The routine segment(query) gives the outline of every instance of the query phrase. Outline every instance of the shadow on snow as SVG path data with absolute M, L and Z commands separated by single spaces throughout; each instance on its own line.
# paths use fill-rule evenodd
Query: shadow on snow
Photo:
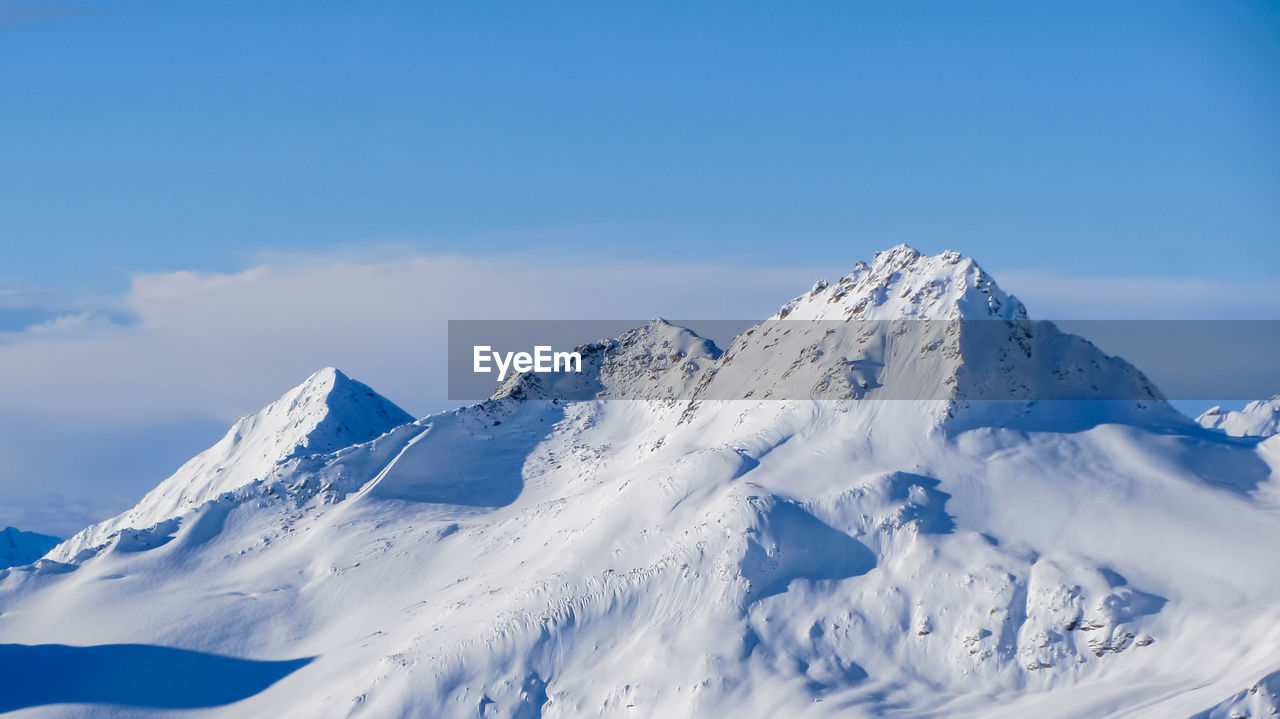
M 0 646 L 0 712 L 59 703 L 112 704 L 151 708 L 181 709 L 221 706 L 253 696 L 310 662 L 311 658 L 276 661 L 250 660 L 154 645 L 124 644 L 89 646 L 4 644 Z

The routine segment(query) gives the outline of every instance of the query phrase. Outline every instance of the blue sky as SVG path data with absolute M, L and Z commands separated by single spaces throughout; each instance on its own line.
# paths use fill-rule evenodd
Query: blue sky
M 905 241 L 929 253 L 951 248 L 975 257 L 1040 317 L 1280 317 L 1280 2 L 936 2 L 674 3 L 0 2 L 0 457 L 0 522 L 63 534 L 126 507 L 186 458 L 213 442 L 236 417 L 256 410 L 323 365 L 336 365 L 418 414 L 443 408 L 442 325 L 448 317 L 763 317 L 822 277 L 835 278 L 877 250 Z
M 0 274 L 13 283 L 74 294 L 122 290 L 134 272 L 172 270 L 232 271 L 249 267 L 264 250 L 302 251 L 393 244 L 463 254 L 520 250 L 587 253 L 606 258 L 814 265 L 834 258 L 847 263 L 899 240 L 933 251 L 952 246 L 997 267 L 1049 267 L 1065 273 L 1209 277 L 1271 277 L 1280 267 L 1280 81 L 1280 5 L 1273 2 L 681 3 L 6 3 L 0 6 L 0 150 L 6 170 L 0 175 Z

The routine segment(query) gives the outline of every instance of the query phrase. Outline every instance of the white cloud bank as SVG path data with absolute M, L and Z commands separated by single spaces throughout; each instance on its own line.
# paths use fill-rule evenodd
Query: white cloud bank
M 439 408 L 445 393 L 444 344 L 447 319 L 647 319 L 657 316 L 709 318 L 763 317 L 809 286 L 820 271 L 799 269 L 753 271 L 716 266 L 627 264 L 555 264 L 516 258 L 412 257 L 377 263 L 302 258 L 231 274 L 180 272 L 136 276 L 123 304 L 137 319 L 126 327 L 89 312 L 64 316 L 21 331 L 0 334 L 0 396 L 5 396 L 5 411 L 79 416 L 84 418 L 153 419 L 159 414 L 212 414 L 230 421 L 264 404 L 321 366 L 336 365 L 416 412 Z

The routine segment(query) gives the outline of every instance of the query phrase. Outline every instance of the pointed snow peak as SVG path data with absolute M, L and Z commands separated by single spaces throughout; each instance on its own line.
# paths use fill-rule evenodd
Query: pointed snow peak
M 683 328 L 676 325 L 661 317 L 654 317 L 647 322 L 642 326 L 629 331 L 633 333 L 639 333 L 647 335 L 658 335 L 669 336 L 682 331 L 688 331 Z
M 646 327 L 657 329 L 669 330 L 688 331 L 687 329 L 673 323 L 662 317 L 655 317 L 646 323 Z
M 904 243 L 901 243 L 891 248 L 873 254 L 873 266 L 881 267 L 886 266 L 908 266 L 924 256 L 917 250 Z
M 364 384 L 350 378 L 331 366 L 315 373 L 258 412 L 238 420 L 216 444 L 191 459 L 149 493 L 134 508 L 117 517 L 84 530 L 58 548 L 59 558 L 71 558 L 81 549 L 102 544 L 112 534 L 126 528 L 146 528 L 182 514 L 229 491 L 270 476 L 278 464 L 300 456 L 328 453 L 376 438 L 396 427 L 414 421 L 412 416 Z
M 1040 399 L 1121 399 L 1107 419 L 1120 422 L 1128 404 L 1165 408 L 1158 390 L 1141 373 L 1121 359 L 1109 357 L 1081 338 L 1063 333 L 1050 323 L 1033 323 L 1019 300 L 1003 292 L 976 262 L 953 251 L 927 256 L 904 244 L 877 254 L 870 264 L 860 263 L 837 283 L 820 282 L 770 319 L 738 335 L 698 389 L 698 399 L 785 398 L 943 400 L 951 405 L 920 405 L 932 421 L 1003 426 L 1026 413 Z M 1018 400 L 1024 404 L 1005 404 L 980 416 L 977 411 L 990 409 L 981 400 Z
M 311 374 L 300 386 L 316 388 L 331 388 L 341 383 L 350 381 L 350 378 L 335 367 L 327 366 Z
M 773 319 L 878 320 L 911 319 L 1020 319 L 1026 316 L 1025 309 L 1017 299 L 999 289 L 990 276 L 971 259 L 951 250 L 930 257 L 906 245 L 899 245 L 876 254 L 871 264 L 857 262 L 852 271 L 835 284 L 819 281 L 810 292 L 785 305 Z
M 352 388 L 359 390 L 369 390 L 366 385 L 350 377 L 334 366 L 327 366 L 315 372 L 306 378 L 297 388 L 303 389 L 305 394 L 315 394 L 326 395 Z
M 243 441 L 252 433 L 276 435 L 274 454 L 285 452 L 276 459 L 282 459 L 299 454 L 311 454 L 332 451 L 377 437 L 396 426 L 413 421 L 413 417 L 363 383 L 352 379 L 334 367 L 326 367 L 310 375 L 305 381 L 259 412 L 239 421 L 231 432 L 239 434 L 238 441 Z M 291 442 L 297 442 L 290 448 L 285 447 Z
M 359 397 L 362 389 L 372 392 L 368 387 L 352 379 L 335 367 L 325 367 L 307 377 L 304 381 L 282 396 L 278 401 L 289 401 L 294 409 L 311 402 L 321 402 L 331 407 Z
M 647 353 L 664 354 L 669 351 L 701 359 L 713 359 L 720 354 L 720 349 L 710 340 L 702 337 L 686 327 L 674 324 L 663 318 L 654 318 L 643 326 L 629 331 L 620 336 L 618 341 L 625 348 L 634 348 Z
M 305 382 L 309 383 L 316 382 L 331 383 L 339 379 L 348 379 L 348 377 L 334 366 L 326 366 L 310 375 Z

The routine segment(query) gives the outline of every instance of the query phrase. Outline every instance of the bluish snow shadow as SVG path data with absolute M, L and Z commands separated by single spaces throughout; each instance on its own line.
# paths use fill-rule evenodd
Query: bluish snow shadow
M 751 583 L 746 598 L 748 604 L 786 591 L 793 580 L 821 581 L 846 579 L 867 573 L 876 566 L 876 555 L 857 539 L 826 524 L 791 501 L 780 500 L 762 512 L 758 528 L 752 530 L 747 542 L 747 551 L 742 560 L 742 573 Z
M 428 429 L 408 443 L 367 490 L 367 496 L 375 499 L 447 504 L 475 507 L 501 507 L 513 503 L 523 491 L 525 466 L 538 445 L 547 438 L 564 415 L 564 406 L 557 403 L 529 402 L 506 414 L 485 414 L 482 407 L 433 419 Z
M 90 646 L 1 644 L 0 649 L 0 712 L 59 703 L 88 703 L 124 705 L 151 708 L 181 709 L 221 706 L 253 696 L 313 660 L 308 658 L 279 661 L 250 660 L 155 645 L 123 644 Z

